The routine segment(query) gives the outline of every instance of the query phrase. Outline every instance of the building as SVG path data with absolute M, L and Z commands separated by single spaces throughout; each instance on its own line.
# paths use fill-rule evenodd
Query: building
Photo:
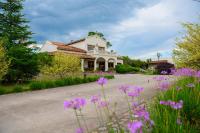
M 150 69 L 154 69 L 160 64 L 164 64 L 168 63 L 168 60 L 159 60 L 155 61 L 150 61 L 149 63 L 149 67 Z
M 81 67 L 82 71 L 94 71 L 92 70 L 108 71 L 112 69 L 114 69 L 117 64 L 123 64 L 123 60 L 118 56 L 116 52 L 112 51 L 109 51 L 107 46 L 107 42 L 104 38 L 100 37 L 97 35 L 91 35 L 93 36 L 88 36 L 85 38 L 67 43 L 56 42 L 48 41 L 41 47 L 40 52 L 50 52 L 48 53 L 57 52 L 63 52 L 67 54 L 71 54 L 79 56 L 81 59 Z

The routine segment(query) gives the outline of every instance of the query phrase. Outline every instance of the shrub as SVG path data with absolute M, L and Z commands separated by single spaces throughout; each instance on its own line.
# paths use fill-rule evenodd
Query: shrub
M 44 87 L 47 88 L 51 88 L 56 87 L 56 83 L 55 85 L 54 81 L 45 81 L 44 83 Z
M 63 79 L 65 77 L 73 75 L 75 72 L 75 74 L 81 72 L 80 59 L 76 56 L 72 55 L 68 55 L 64 53 L 55 53 L 52 59 L 52 62 L 49 66 L 49 64 L 42 67 L 41 70 L 42 75 Z
M 22 92 L 23 90 L 24 89 L 20 86 L 16 86 L 13 88 L 13 92 Z
M 39 90 L 45 88 L 45 84 L 43 82 L 39 81 L 34 81 L 36 82 L 32 82 L 30 85 L 30 89 L 33 90 Z
M 168 63 L 162 63 L 158 64 L 155 68 L 155 72 L 156 70 L 157 74 L 161 74 L 162 71 L 166 71 L 168 75 L 169 74 L 171 73 L 171 69 L 175 68 L 174 67 L 174 64 Z
M 6 92 L 5 88 L 0 87 L 0 95 L 6 94 Z
M 117 73 L 123 73 L 121 74 L 126 73 L 135 72 L 139 72 L 140 70 L 140 68 L 134 67 L 129 66 L 131 65 L 127 65 L 119 64 L 121 65 L 117 65 L 116 68 L 115 68 Z
M 65 86 L 65 81 L 61 79 L 57 80 L 54 81 L 54 82 L 56 86 Z

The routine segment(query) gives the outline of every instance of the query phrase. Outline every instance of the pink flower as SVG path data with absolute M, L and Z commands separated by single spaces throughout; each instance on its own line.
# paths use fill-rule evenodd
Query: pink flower
M 166 101 L 160 101 L 160 104 L 170 106 L 172 108 L 178 110 L 176 109 L 181 109 L 183 106 L 183 102 L 181 99 L 179 102 L 175 102 L 170 100 Z
M 169 73 L 166 71 L 161 71 L 161 74 L 165 75 Z
M 128 92 L 128 96 L 133 97 L 131 98 L 135 97 L 138 97 L 139 95 L 139 93 L 135 91 L 130 91 L 132 92 Z
M 195 74 L 195 70 L 194 70 L 190 68 L 180 68 L 182 69 L 177 69 L 174 73 L 175 76 L 194 76 Z
M 167 78 L 163 76 L 156 76 L 158 77 L 153 77 L 154 80 L 158 81 L 167 80 Z
M 99 107 L 103 107 L 101 108 L 108 106 L 108 103 L 105 101 L 99 101 L 98 106 Z
M 160 90 L 164 91 L 168 89 L 169 89 L 170 85 L 170 82 L 166 81 L 165 82 L 161 82 L 159 85 Z
M 195 75 L 195 77 L 200 78 L 200 71 L 197 71 Z
M 84 133 L 84 132 L 82 128 L 78 128 L 76 131 L 76 133 Z
M 188 85 L 187 83 L 187 87 L 192 88 L 196 87 L 195 86 L 193 83 L 189 83 Z
M 99 78 L 97 82 L 98 84 L 103 86 L 103 85 L 107 83 L 108 80 L 106 78 L 102 77 L 100 78 Z
M 76 98 L 71 100 L 65 101 L 64 102 L 64 108 L 67 108 L 65 109 L 69 108 L 76 109 L 80 109 L 85 106 L 86 102 L 86 100 L 82 98 Z
M 143 118 L 144 120 L 149 121 L 150 120 L 149 113 L 150 112 L 146 111 L 145 107 L 140 106 L 134 110 L 134 114 L 138 116 L 139 118 Z
M 120 86 L 119 90 L 123 92 L 123 93 L 127 93 L 129 89 L 130 86 L 128 85 L 123 85 L 121 86 Z
M 142 121 L 135 121 L 133 122 L 129 122 L 128 124 L 128 128 L 131 133 L 137 133 L 140 129 L 142 132 L 142 125 L 143 127 Z
M 90 100 L 92 103 L 96 103 L 101 99 L 100 96 L 101 95 L 96 95 L 92 96 Z

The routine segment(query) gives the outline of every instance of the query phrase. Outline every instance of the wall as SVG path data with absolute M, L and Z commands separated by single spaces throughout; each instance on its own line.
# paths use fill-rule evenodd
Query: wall
M 52 44 L 51 43 L 47 41 L 41 48 L 40 52 L 53 52 L 57 51 L 57 46 Z

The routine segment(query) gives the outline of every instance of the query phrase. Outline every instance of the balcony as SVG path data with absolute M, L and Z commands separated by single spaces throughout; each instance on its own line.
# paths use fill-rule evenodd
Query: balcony
M 98 51 L 96 50 L 91 50 L 86 52 L 88 53 L 86 54 L 91 55 L 95 55 L 108 56 L 117 56 L 116 52 L 112 52 L 99 50 Z

